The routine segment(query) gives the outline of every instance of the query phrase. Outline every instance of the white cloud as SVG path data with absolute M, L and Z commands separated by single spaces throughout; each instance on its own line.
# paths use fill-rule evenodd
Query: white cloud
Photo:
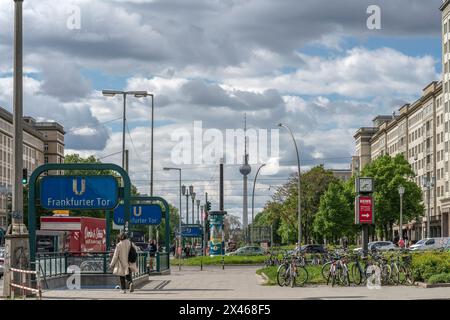
M 412 57 L 390 48 L 383 48 L 372 50 L 364 48 L 353 48 L 342 55 L 331 58 L 298 54 L 305 63 L 296 72 L 273 76 L 269 76 L 234 78 L 228 78 L 224 80 L 225 84 L 247 90 L 263 90 L 267 88 L 274 88 L 283 93 L 293 93 L 307 95 L 327 95 L 336 94 L 357 99 L 378 96 L 416 96 L 426 84 L 439 78 L 435 68 L 436 62 L 431 56 L 417 57 Z

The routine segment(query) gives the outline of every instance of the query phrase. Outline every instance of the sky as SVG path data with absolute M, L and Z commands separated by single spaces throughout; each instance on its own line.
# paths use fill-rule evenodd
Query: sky
M 174 171 L 164 171 L 162 167 L 181 167 L 183 184 L 192 185 L 203 204 L 206 191 L 214 209 L 218 208 L 218 163 L 175 164 L 173 154 L 178 142 L 173 135 L 182 130 L 193 132 L 194 121 L 202 121 L 203 130 L 214 129 L 225 134 L 225 130 L 243 129 L 245 113 L 249 129 L 273 130 L 280 121 L 291 128 L 299 145 L 302 171 L 320 163 L 330 169 L 348 169 L 355 146 L 353 135 L 360 126 L 369 126 L 377 114 L 391 114 L 403 104 L 415 101 L 429 82 L 441 79 L 440 0 L 339 0 L 89 0 L 24 0 L 24 113 L 39 120 L 57 121 L 65 127 L 65 153 L 78 153 L 83 156 L 93 155 L 105 162 L 121 164 L 123 99 L 102 97 L 101 89 L 145 90 L 154 94 L 155 117 L 154 138 L 154 194 L 164 197 L 178 207 L 178 174 Z M 141 193 L 149 194 L 150 174 L 150 139 L 151 99 L 129 96 L 127 100 L 127 120 L 126 143 L 130 153 L 129 175 Z M 279 161 L 279 171 L 268 165 L 262 169 L 255 188 L 255 213 L 261 210 L 274 192 L 296 169 L 296 154 L 290 135 L 286 130 L 279 130 L 279 156 L 270 159 L 256 158 L 249 176 L 249 196 L 257 167 L 264 162 Z M 13 1 L 1 0 L 0 5 L 0 106 L 12 111 Z M 242 213 L 242 179 L 237 162 L 225 164 L 225 210 L 240 217 Z M 366 11 L 371 4 L 380 7 L 380 29 L 368 29 L 367 22 L 372 13 Z M 248 209 L 251 216 L 251 196 Z M 185 197 L 181 208 L 185 212 Z

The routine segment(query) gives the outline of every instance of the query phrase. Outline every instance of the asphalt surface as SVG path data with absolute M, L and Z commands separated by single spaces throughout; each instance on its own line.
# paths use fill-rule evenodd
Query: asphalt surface
M 120 290 L 110 289 L 62 290 L 44 291 L 43 299 L 65 300 L 70 299 L 153 299 L 200 299 L 204 300 L 225 299 L 259 299 L 263 300 L 286 299 L 372 299 L 380 300 L 403 299 L 450 299 L 450 288 L 425 288 L 405 286 L 389 286 L 378 289 L 372 289 L 362 286 L 341 287 L 317 286 L 296 287 L 296 288 L 262 285 L 263 279 L 255 273 L 258 267 L 250 266 L 226 266 L 224 271 L 221 267 L 206 267 L 201 272 L 199 267 L 183 267 L 180 272 L 177 266 L 173 266 L 170 275 L 150 277 L 150 283 L 132 293 L 122 294 Z

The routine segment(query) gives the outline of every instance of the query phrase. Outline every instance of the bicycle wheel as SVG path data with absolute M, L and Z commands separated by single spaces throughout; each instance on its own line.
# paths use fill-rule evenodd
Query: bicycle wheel
M 350 285 L 349 272 L 347 266 L 340 266 L 337 271 L 337 278 L 340 284 L 344 286 L 348 286 Z
M 400 266 L 399 271 L 399 280 L 400 284 L 414 285 L 414 280 L 413 276 L 412 271 L 409 267 L 405 266 Z
M 309 275 L 307 270 L 306 268 L 302 266 L 298 266 L 297 268 L 295 280 L 295 285 L 300 286 L 304 285 L 308 280 L 309 279 Z
M 277 271 L 277 282 L 279 286 L 284 286 L 286 285 L 287 275 L 287 268 L 285 264 L 281 264 L 283 265 L 280 265 Z
M 396 263 L 395 262 L 390 265 L 391 270 L 390 277 L 390 282 L 394 285 L 399 285 L 400 283 L 400 274 L 399 269 Z
M 321 274 L 322 272 L 322 276 L 325 280 L 329 280 L 328 279 L 329 276 L 332 263 L 333 262 L 326 262 L 322 267 Z
M 334 266 L 332 264 L 331 266 L 326 279 L 327 281 L 327 285 L 329 285 L 331 281 L 331 284 L 333 286 L 334 286 L 336 279 L 336 270 Z
M 351 267 L 352 280 L 354 284 L 358 285 L 362 285 L 361 284 L 364 278 L 363 271 L 359 263 L 354 263 Z
M 292 289 L 295 286 L 296 282 L 296 272 L 294 271 L 290 272 L 289 273 L 289 283 Z

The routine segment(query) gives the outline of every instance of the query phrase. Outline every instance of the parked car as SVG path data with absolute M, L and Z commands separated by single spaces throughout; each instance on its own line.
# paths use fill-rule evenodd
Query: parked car
M 317 244 L 307 244 L 309 245 L 304 245 L 300 247 L 300 251 L 306 253 L 325 253 L 326 251 L 323 245 Z
M 4 273 L 4 254 L 5 250 L 4 247 L 1 247 L 0 250 L 0 280 L 3 277 Z
M 264 249 L 258 246 L 244 246 L 246 247 L 242 247 L 233 252 L 228 253 L 225 255 L 231 256 L 235 256 L 233 255 L 240 256 L 247 256 L 264 255 Z
M 433 250 L 444 249 L 450 245 L 450 237 L 441 238 L 443 237 L 439 238 L 426 238 L 419 241 L 415 244 L 410 246 L 409 250 L 414 251 L 418 251 Z
M 392 241 L 376 241 L 374 242 L 369 242 L 368 244 L 368 248 L 369 252 L 372 251 L 391 251 L 399 249 Z M 362 251 L 362 248 L 357 248 L 353 250 L 358 253 Z

